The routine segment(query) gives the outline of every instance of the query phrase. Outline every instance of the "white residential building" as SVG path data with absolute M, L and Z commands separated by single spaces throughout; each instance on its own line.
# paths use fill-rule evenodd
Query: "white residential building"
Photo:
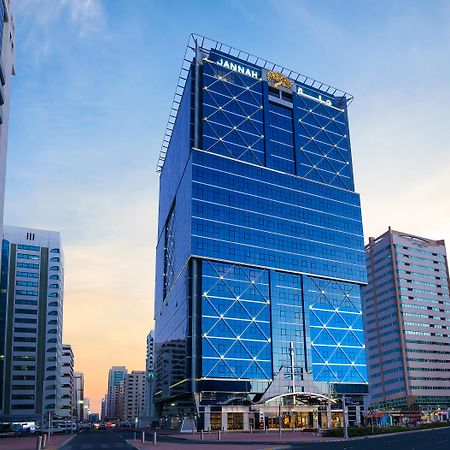
M 0 0 L 0 239 L 3 235 L 3 220 L 6 170 L 7 148 L 10 98 L 11 80 L 14 70 L 15 57 L 14 38 L 15 33 L 13 16 L 11 10 L 11 1 L 7 0 Z M 5 358 L 6 333 L 6 299 L 0 300 L 0 361 Z M 4 394 L 4 365 L 0 363 L 0 416 L 3 414 L 5 397 Z
M 74 372 L 74 357 L 72 349 L 70 345 L 63 344 L 62 363 L 61 386 L 61 403 L 59 416 L 64 419 L 71 419 L 73 416 L 73 394 Z
M 2 355 L 4 360 L 2 381 L 3 395 L 1 416 L 8 418 L 39 419 L 50 413 L 55 414 L 59 411 L 61 398 L 62 338 L 64 278 L 64 260 L 60 233 L 51 231 L 28 228 L 5 226 L 2 247 L 2 258 L 0 300 L 0 316 L 4 352 Z
M 5 186 L 7 152 L 8 132 L 10 99 L 11 79 L 15 72 L 15 56 L 14 37 L 15 31 L 13 14 L 11 10 L 13 1 L 9 0 L 0 0 L 0 236 L 2 236 Z M 2 354 L 1 339 L 0 341 L 0 354 Z

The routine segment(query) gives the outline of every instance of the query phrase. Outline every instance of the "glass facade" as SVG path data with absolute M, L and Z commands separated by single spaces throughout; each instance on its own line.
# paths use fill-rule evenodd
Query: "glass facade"
M 324 392 L 332 384 L 360 384 L 363 391 L 367 380 L 359 287 L 367 281 L 359 195 L 354 190 L 346 99 L 285 78 L 285 87 L 271 81 L 267 70 L 215 50 L 200 49 L 192 62 L 160 177 L 160 208 L 155 301 L 156 335 L 156 399 L 160 402 L 189 393 L 200 394 L 200 400 L 236 394 L 261 395 L 282 368 L 294 375 L 298 383 L 309 377 L 318 391 Z

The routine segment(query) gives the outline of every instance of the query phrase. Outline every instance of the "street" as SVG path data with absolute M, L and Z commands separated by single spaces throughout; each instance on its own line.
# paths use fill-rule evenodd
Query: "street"
M 432 450 L 446 449 L 450 448 L 450 427 L 437 429 L 420 431 L 408 432 L 385 436 L 380 437 L 352 440 L 345 442 L 339 442 L 305 445 L 291 446 L 292 449 L 302 449 L 311 448 L 316 449 L 361 450 Z
M 211 437 L 201 441 L 199 435 L 163 434 L 158 434 L 158 442 L 156 447 L 150 442 L 151 434 L 147 433 L 147 444 L 142 444 L 138 441 L 133 441 L 134 447 L 126 442 L 126 439 L 133 440 L 134 432 L 130 431 L 89 430 L 79 434 L 67 444 L 59 448 L 63 450 L 85 450 L 118 449 L 129 450 L 133 448 L 144 449 L 164 448 L 169 450 L 187 448 L 197 445 L 206 450 L 215 449 L 268 449 L 279 448 L 297 450 L 397 450 L 442 450 L 450 448 L 450 427 L 431 430 L 416 431 L 384 436 L 349 440 L 349 441 L 306 442 L 307 437 L 299 433 L 296 438 L 304 442 L 294 442 L 292 434 L 288 433 L 279 440 L 275 434 L 269 436 L 258 433 L 251 435 L 247 433 L 227 433 L 223 440 L 219 442 Z
M 311 446 L 311 448 L 315 448 L 347 450 L 429 450 L 449 449 L 450 445 L 450 428 L 438 428 L 438 429 L 400 433 L 388 436 L 355 440 L 330 444 L 324 444 Z M 292 447 L 292 448 L 305 449 L 305 446 Z
M 117 433 L 107 430 L 88 430 L 80 433 L 67 444 L 60 447 L 61 450 L 96 450 L 105 449 L 128 450 L 135 448 L 130 445 Z
M 297 450 L 408 450 L 442 450 L 450 448 L 450 427 L 428 430 L 407 432 L 383 436 L 363 438 L 355 438 L 348 441 L 336 441 L 330 438 L 328 442 L 316 437 L 309 435 L 288 433 L 282 435 L 280 441 L 277 434 L 267 435 L 260 433 L 251 434 L 247 433 L 228 433 L 222 437 L 221 442 L 205 436 L 205 440 L 201 441 L 199 436 L 177 434 L 173 435 L 159 435 L 156 448 L 179 450 L 194 445 L 200 446 L 206 450 L 227 448 L 239 450 L 244 449 L 273 449 L 278 448 Z M 133 444 L 139 449 L 150 449 L 155 448 L 150 441 L 152 435 L 148 432 L 146 436 L 147 442 L 144 446 L 135 440 Z M 133 433 L 129 431 L 118 432 L 126 439 L 133 439 Z M 317 442 L 311 442 L 313 438 Z

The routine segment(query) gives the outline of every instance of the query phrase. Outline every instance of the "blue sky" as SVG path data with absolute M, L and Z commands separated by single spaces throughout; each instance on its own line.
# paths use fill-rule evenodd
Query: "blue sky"
M 237 0 L 217 1 L 135 0 L 15 0 L 17 74 L 13 82 L 7 178 L 5 223 L 61 230 L 66 252 L 65 340 L 74 346 L 77 369 L 86 371 L 87 391 L 96 406 L 106 387 L 107 369 L 114 364 L 126 364 L 131 370 L 144 368 L 145 335 L 152 325 L 152 311 L 158 187 L 156 163 L 188 35 L 194 32 L 222 41 L 348 91 L 356 97 L 349 110 L 356 184 L 361 194 L 366 237 L 382 233 L 388 226 L 438 239 L 450 237 L 449 179 L 450 104 L 450 3 L 443 1 L 339 1 Z

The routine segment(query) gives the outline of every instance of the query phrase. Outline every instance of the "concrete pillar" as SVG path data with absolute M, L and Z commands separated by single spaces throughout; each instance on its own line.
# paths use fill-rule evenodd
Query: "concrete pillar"
M 248 431 L 250 430 L 249 425 L 249 413 L 248 409 L 243 411 L 243 429 L 244 431 Z
M 318 428 L 318 413 L 319 412 L 315 411 L 313 413 L 313 428 Z
M 330 400 L 328 400 L 327 407 L 327 413 L 326 411 L 327 417 L 327 428 L 332 428 L 332 419 L 331 404 Z
M 221 412 L 222 418 L 222 429 L 223 431 L 227 431 L 227 422 L 228 424 L 227 417 L 227 410 L 222 408 L 222 414 Z
M 204 409 L 204 430 L 207 431 L 211 429 L 211 423 L 210 419 L 211 417 L 210 406 L 205 406 Z
M 356 405 L 356 426 L 359 426 L 361 423 L 361 409 L 360 405 Z

